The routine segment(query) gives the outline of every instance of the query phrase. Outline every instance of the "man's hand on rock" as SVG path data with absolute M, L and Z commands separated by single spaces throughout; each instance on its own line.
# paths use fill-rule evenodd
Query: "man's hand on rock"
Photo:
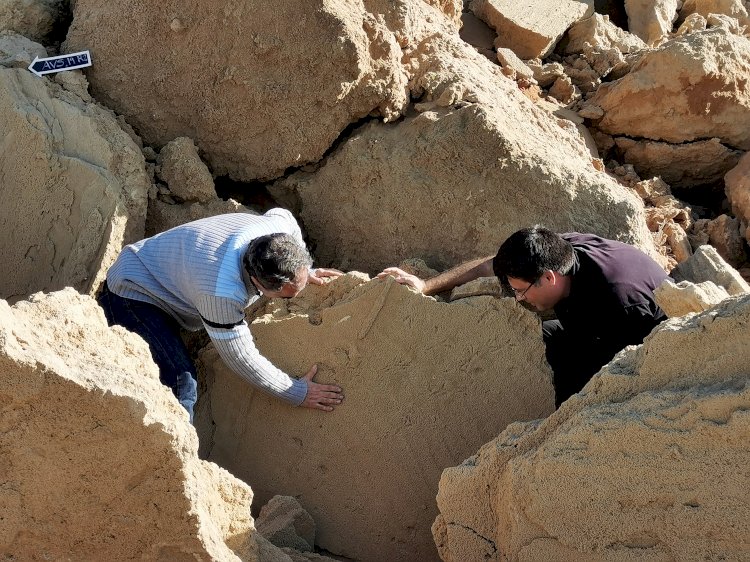
M 334 407 L 340 405 L 344 397 L 340 386 L 335 385 L 319 384 L 312 381 L 317 372 L 317 364 L 312 367 L 303 378 L 307 382 L 308 388 L 306 397 L 300 406 L 308 408 L 319 409 L 323 410 L 327 412 L 333 411 Z
M 308 278 L 308 283 L 316 285 L 322 285 L 329 281 L 342 275 L 343 275 L 343 272 L 335 269 L 318 268 L 310 271 Z
M 383 279 L 389 276 L 394 277 L 397 282 L 401 284 L 406 285 L 415 289 L 422 294 L 425 288 L 425 281 L 414 275 L 407 273 L 401 269 L 396 267 L 391 267 L 384 270 L 376 276 L 379 279 Z

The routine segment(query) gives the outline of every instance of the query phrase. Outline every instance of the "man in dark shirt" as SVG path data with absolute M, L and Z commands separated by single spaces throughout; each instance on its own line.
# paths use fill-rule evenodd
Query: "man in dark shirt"
M 387 268 L 377 277 L 394 276 L 398 282 L 409 285 L 428 295 L 441 292 L 479 277 L 495 275 L 512 290 L 517 300 L 522 301 L 541 311 L 554 309 L 557 319 L 543 322 L 543 335 L 546 346 L 546 356 L 555 376 L 556 402 L 558 406 L 573 394 L 581 390 L 591 377 L 619 351 L 628 345 L 641 343 L 646 335 L 667 317 L 654 301 L 653 292 L 668 276 L 654 260 L 635 247 L 589 234 L 569 233 L 559 235 L 539 226 L 518 230 L 504 242 L 496 255 L 469 261 L 429 280 L 422 280 L 397 268 Z

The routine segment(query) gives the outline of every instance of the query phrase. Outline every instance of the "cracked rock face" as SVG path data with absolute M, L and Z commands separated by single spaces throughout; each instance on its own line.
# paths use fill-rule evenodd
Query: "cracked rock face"
M 608 134 L 678 143 L 717 138 L 731 149 L 750 150 L 750 93 L 746 85 L 750 82 L 750 39 L 735 35 L 722 28 L 714 28 L 671 40 L 659 48 L 645 54 L 627 75 L 617 81 L 602 85 L 589 102 L 604 110 L 604 115 L 595 125 Z
M 83 293 L 96 289 L 122 246 L 143 237 L 148 188 L 151 184 L 145 169 L 144 159 L 138 147 L 120 127 L 112 113 L 53 82 L 48 78 L 38 78 L 24 69 L 0 67 L 0 193 L 3 201 L 0 217 L 3 233 L 0 243 L 0 260 L 13 270 L 13 274 L 0 276 L 0 298 L 16 300 L 39 290 L 49 291 L 71 286 Z
M 408 42 L 404 28 L 431 24 L 434 30 L 455 31 L 455 23 L 439 10 L 453 11 L 453 2 L 438 1 L 435 9 L 422 2 L 399 2 L 397 7 L 382 0 L 343 2 L 288 0 L 272 3 L 197 0 L 180 4 L 179 9 L 167 4 L 135 0 L 114 3 L 80 0 L 74 4 L 74 19 L 65 43 L 68 49 L 89 48 L 96 53 L 97 63 L 88 73 L 95 96 L 127 118 L 148 143 L 160 146 L 180 135 L 193 138 L 216 175 L 229 175 L 240 181 L 280 177 L 286 169 L 317 161 L 349 124 L 374 113 L 388 122 L 399 117 L 409 101 L 407 75 L 400 62 Z
M 359 128 L 333 152 L 315 173 L 300 172 L 274 185 L 273 192 L 294 191 L 301 202 L 301 215 L 321 263 L 375 273 L 405 258 L 421 257 L 432 267 L 447 267 L 469 258 L 496 252 L 500 243 L 516 230 L 543 220 L 546 226 L 563 231 L 590 231 L 638 245 L 648 252 L 653 250 L 640 200 L 610 177 L 595 169 L 586 143 L 572 122 L 559 119 L 530 102 L 498 68 L 461 41 L 445 36 L 424 40 L 408 63 L 413 69 L 412 89 L 423 96 L 416 113 L 393 125 L 371 123 Z
M 624 4 L 628 17 L 628 27 L 630 32 L 641 38 L 645 42 L 650 45 L 658 44 L 671 32 L 674 22 L 677 18 L 678 0 L 625 0 Z
M 554 408 L 554 395 L 537 318 L 510 299 L 476 297 L 468 304 L 438 303 L 390 280 L 366 282 L 367 276 L 349 274 L 323 287 L 310 286 L 295 299 L 273 301 L 268 309 L 274 313 L 257 319 L 251 328 L 260 352 L 288 373 L 302 374 L 317 362 L 319 382 L 340 383 L 347 398 L 330 414 L 301 408 L 292 409 L 252 389 L 224 366 L 213 348 L 205 351 L 202 362 L 212 378 L 209 395 L 214 435 L 201 435 L 201 440 L 211 444 L 209 458 L 249 482 L 261 503 L 276 494 L 295 496 L 316 521 L 316 543 L 332 553 L 365 561 L 427 561 L 437 559 L 429 528 L 435 516 L 436 483 L 443 468 L 461 460 L 511 422 L 547 416 Z
M 625 350 L 588 383 L 581 394 L 568 401 L 545 421 L 512 425 L 461 465 L 444 471 L 437 500 L 441 513 L 433 528 L 442 559 L 447 562 L 470 560 L 596 560 L 743 559 L 747 554 L 747 537 L 750 532 L 750 497 L 747 490 L 749 455 L 746 445 L 750 432 L 750 384 L 747 367 L 750 362 L 750 348 L 747 344 L 747 326 L 750 321 L 750 294 L 725 300 L 715 308 L 701 314 L 669 320 L 651 334 L 640 347 Z
M 267 555 L 261 558 L 249 509 L 253 491 L 226 471 L 197 457 L 198 438 L 171 391 L 159 382 L 158 371 L 143 340 L 119 327 L 110 329 L 96 301 L 69 288 L 49 295 L 38 294 L 12 307 L 0 300 L 0 493 L 0 557 L 9 560 L 47 559 L 52 560 L 289 560 L 286 556 L 260 539 Z

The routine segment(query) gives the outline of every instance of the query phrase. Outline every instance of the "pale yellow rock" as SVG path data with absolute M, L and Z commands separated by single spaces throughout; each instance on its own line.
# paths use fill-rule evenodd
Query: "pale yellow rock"
M 680 18 L 686 20 L 691 14 L 698 14 L 708 19 L 710 14 L 719 14 L 729 16 L 738 20 L 740 24 L 745 25 L 750 24 L 750 20 L 747 9 L 742 0 L 685 0 L 680 11 Z
M 252 490 L 226 471 L 197 457 L 198 440 L 184 410 L 161 382 L 145 341 L 121 328 L 109 328 L 96 301 L 69 288 L 49 295 L 38 293 L 12 307 L 0 300 L 0 462 L 3 484 L 0 488 L 0 558 L 11 560 L 259 560 L 250 508 Z
M 747 153 L 742 156 L 737 166 L 728 172 L 724 177 L 725 185 L 725 192 L 730 203 L 732 210 L 736 217 L 740 219 L 744 232 L 745 239 L 750 243 L 750 153 Z
M 0 30 L 7 30 L 16 32 L 36 42 L 47 44 L 52 40 L 56 30 L 56 26 L 62 26 L 64 18 L 68 9 L 66 0 L 4 0 L 0 5 Z
M 252 323 L 251 330 L 261 353 L 287 372 L 302 375 L 315 362 L 319 368 L 316 381 L 341 384 L 346 400 L 331 413 L 289 407 L 256 391 L 227 369 L 214 350 L 204 352 L 202 360 L 209 378 L 211 410 L 214 434 L 200 437 L 212 440 L 209 458 L 247 480 L 261 502 L 276 494 L 294 495 L 316 520 L 316 544 L 335 554 L 365 561 L 428 561 L 437 559 L 429 528 L 437 513 L 434 501 L 441 470 L 458 462 L 512 421 L 547 416 L 554 408 L 551 374 L 545 360 L 539 320 L 512 300 L 477 296 L 470 305 L 438 303 L 390 280 L 364 282 L 361 276 L 347 275 L 321 287 L 310 286 L 283 308 Z
M 669 275 L 677 282 L 685 280 L 695 283 L 710 281 L 726 289 L 729 294 L 733 296 L 750 293 L 750 286 L 734 268 L 725 261 L 713 246 L 705 245 L 699 247 L 688 260 L 678 265 Z
M 0 196 L 4 202 L 0 211 L 3 233 L 0 243 L 0 259 L 12 274 L 0 275 L 0 297 L 13 301 L 40 290 L 49 291 L 71 286 L 82 292 L 91 293 L 96 290 L 124 244 L 136 241 L 143 236 L 149 181 L 140 149 L 121 128 L 111 112 L 72 93 L 47 78 L 38 78 L 26 70 L 0 67 Z
M 681 226 L 673 222 L 670 222 L 664 225 L 663 229 L 667 237 L 667 241 L 672 251 L 673 256 L 678 263 L 686 261 L 692 254 L 692 248 L 687 234 Z
M 678 17 L 677 10 L 679 6 L 679 0 L 625 0 L 624 4 L 628 17 L 628 25 L 629 31 L 639 37 L 648 45 L 655 45 L 663 41 L 672 30 L 673 24 Z
M 636 35 L 625 31 L 611 22 L 609 16 L 595 13 L 590 17 L 583 19 L 573 25 L 567 32 L 568 40 L 565 50 L 567 54 L 583 52 L 586 44 L 596 48 L 615 48 L 624 53 L 636 52 L 647 47 L 646 43 Z
M 552 63 L 542 64 L 542 60 L 537 58 L 526 61 L 527 66 L 532 70 L 534 79 L 537 81 L 540 87 L 546 88 L 550 86 L 559 78 L 564 75 L 564 70 L 562 64 L 554 62 Z
M 746 26 L 741 25 L 737 19 L 723 14 L 709 14 L 707 20 L 707 24 L 709 28 L 721 27 L 731 33 L 738 35 L 743 35 L 746 29 Z
M 413 29 L 426 29 L 425 33 L 456 34 L 456 23 L 439 10 L 421 2 L 375 0 L 335 1 L 284 0 L 271 4 L 257 0 L 245 2 L 197 0 L 174 6 L 142 0 L 126 0 L 117 4 L 86 0 L 77 0 L 73 7 L 74 18 L 65 43 L 67 49 L 90 48 L 98 60 L 88 73 L 95 97 L 125 116 L 135 126 L 148 144 L 159 146 L 184 135 L 193 139 L 216 176 L 228 174 L 237 180 L 267 179 L 282 176 L 286 169 L 319 160 L 349 124 L 372 114 L 390 122 L 400 117 L 409 103 L 408 73 L 401 63 L 405 50 L 415 48 Z M 177 34 L 169 27 L 176 16 L 181 24 Z M 453 3 L 437 1 L 445 9 Z
M 668 320 L 648 336 L 643 345 L 623 351 L 585 386 L 582 393 L 565 402 L 555 414 L 538 423 L 513 424 L 461 465 L 444 470 L 437 499 L 441 514 L 432 528 L 443 561 L 486 560 L 529 560 L 584 561 L 746 559 L 750 532 L 749 453 L 745 445 L 750 435 L 750 383 L 747 372 L 750 356 L 746 330 L 750 319 L 750 295 L 727 299 L 707 312 Z
M 730 296 L 724 288 L 710 281 L 695 284 L 688 281 L 683 281 L 675 283 L 667 278 L 654 292 L 654 297 L 657 304 L 669 317 L 684 316 L 691 313 L 698 313 L 709 309 Z
M 185 201 L 196 201 L 205 203 L 217 198 L 212 176 L 207 167 L 200 158 L 197 148 L 191 138 L 181 137 L 168 142 L 160 152 L 157 162 L 160 166 L 160 176 L 167 184 L 172 194 Z
M 470 10 L 498 32 L 495 46 L 512 49 L 521 59 L 543 58 L 550 54 L 558 41 L 569 27 L 578 21 L 594 13 L 594 0 L 559 0 L 555 2 L 548 0 L 533 0 L 529 2 L 521 3 L 511 0 L 472 0 Z
M 520 228 L 541 222 L 556 230 L 593 232 L 640 246 L 648 252 L 654 251 L 644 220 L 641 202 L 628 190 L 594 166 L 589 146 L 575 125 L 530 102 L 498 68 L 454 36 L 426 39 L 408 62 L 414 70 L 412 89 L 423 100 L 417 107 L 418 113 L 390 126 L 371 122 L 354 131 L 315 172 L 295 174 L 271 187 L 273 196 L 291 189 L 301 202 L 300 216 L 314 245 L 318 264 L 346 270 L 356 269 L 374 274 L 407 258 L 419 257 L 441 270 L 468 259 L 496 252 L 502 240 Z
M 706 18 L 699 14 L 691 14 L 685 18 L 685 19 L 679 27 L 675 34 L 678 36 L 689 34 L 698 31 L 706 30 L 708 24 Z
M 709 242 L 715 248 L 725 261 L 734 267 L 737 267 L 747 261 L 747 257 L 744 247 L 744 240 L 740 231 L 740 221 L 725 214 L 723 214 L 709 222 L 707 228 L 709 236 Z
M 671 186 L 678 188 L 692 188 L 715 184 L 721 181 L 726 173 L 736 166 L 742 153 L 725 145 L 717 138 L 707 140 L 677 144 L 649 141 L 636 141 L 630 138 L 616 137 L 615 141 L 626 163 L 633 164 L 638 174 L 644 177 L 659 176 Z
M 261 508 L 260 513 L 255 522 L 256 530 L 278 548 L 292 548 L 299 551 L 311 551 L 315 544 L 315 523 L 311 516 L 299 503 L 296 498 L 289 496 L 274 496 L 268 503 Z
M 606 115 L 596 124 L 599 129 L 609 134 L 681 143 L 717 137 L 724 144 L 734 149 L 750 150 L 750 93 L 746 86 L 750 79 L 750 39 L 732 34 L 720 27 L 675 38 L 659 48 L 644 54 L 628 75 L 614 82 L 603 84 L 589 101 L 603 108 Z
M 524 79 L 533 79 L 534 72 L 510 49 L 504 48 L 497 48 L 497 60 L 503 68 L 503 73 L 510 78 L 514 80 L 523 78 Z

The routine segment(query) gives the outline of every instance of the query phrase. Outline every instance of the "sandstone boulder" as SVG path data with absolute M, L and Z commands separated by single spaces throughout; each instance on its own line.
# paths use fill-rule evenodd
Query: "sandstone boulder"
M 736 18 L 740 24 L 745 25 L 750 24 L 750 20 L 746 6 L 742 0 L 685 0 L 680 11 L 680 17 L 683 21 L 692 14 L 698 14 L 706 18 L 713 14 L 720 14 Z
M 696 313 L 705 311 L 729 297 L 727 290 L 710 281 L 695 284 L 688 281 L 683 281 L 675 283 L 667 278 L 653 293 L 657 304 L 669 317 L 684 316 L 690 313 Z
M 0 463 L 3 485 L 0 489 L 0 557 L 7 560 L 272 560 L 280 562 L 289 558 L 274 547 L 263 549 L 268 555 L 261 558 L 250 511 L 251 489 L 215 464 L 200 460 L 197 455 L 198 439 L 184 412 L 170 391 L 159 382 L 158 371 L 143 340 L 120 328 L 110 329 L 96 301 L 69 288 L 49 295 L 38 293 L 12 307 L 0 300 Z
M 437 501 L 441 512 L 432 529 L 443 560 L 447 562 L 470 560 L 661 560 L 744 559 L 748 553 L 747 537 L 750 533 L 750 456 L 746 444 L 750 431 L 750 382 L 747 372 L 750 356 L 746 330 L 750 319 L 750 295 L 728 299 L 705 313 L 668 320 L 648 336 L 642 346 L 626 349 L 596 375 L 585 388 L 545 421 L 512 425 L 459 466 L 443 471 Z
M 716 249 L 711 246 L 705 245 L 698 248 L 691 258 L 677 266 L 671 273 L 671 277 L 677 282 L 685 280 L 695 283 L 710 281 L 724 288 L 732 296 L 750 293 L 750 286 L 733 267 L 724 261 Z
M 521 4 L 513 0 L 472 0 L 470 8 L 473 13 L 497 31 L 498 35 L 494 46 L 512 49 L 521 59 L 543 58 L 550 54 L 558 41 L 572 24 L 592 14 L 594 10 L 594 0 L 559 0 L 555 2 L 548 0 L 535 0 Z
M 733 212 L 736 217 L 740 219 L 745 239 L 750 243 L 750 151 L 741 157 L 736 167 L 727 172 L 724 179 L 725 183 L 725 191 Z
M 361 0 L 353 2 L 286 0 L 270 4 L 257 0 L 239 5 L 230 1 L 194 0 L 175 9 L 167 4 L 135 0 L 113 3 L 79 0 L 74 4 L 74 18 L 66 40 L 67 49 L 90 48 L 99 62 L 88 72 L 95 97 L 127 117 L 149 144 L 160 146 L 181 135 L 193 138 L 216 176 L 227 174 L 242 181 L 280 177 L 286 169 L 319 160 L 349 124 L 373 114 L 388 122 L 400 117 L 409 102 L 408 75 L 401 62 L 405 49 L 414 48 L 407 29 L 424 28 L 431 33 L 455 34 L 455 22 L 424 2 Z M 436 2 L 443 7 L 452 2 Z
M 638 141 L 624 137 L 616 137 L 615 141 L 624 162 L 632 164 L 640 176 L 645 177 L 659 176 L 673 188 L 694 188 L 704 186 L 712 186 L 720 183 L 727 172 L 736 166 L 742 153 L 726 146 L 717 138 L 680 144 L 674 144 L 651 141 Z
M 0 31 L 0 66 L 10 68 L 27 68 L 36 57 L 42 58 L 47 56 L 47 51 L 42 45 L 14 32 L 4 31 Z
M 678 16 L 677 11 L 679 4 L 679 0 L 624 0 L 625 7 L 628 17 L 628 27 L 629 31 L 639 37 L 649 45 L 659 44 L 672 30 L 673 24 Z
M 469 258 L 494 253 L 501 242 L 517 229 L 540 222 L 559 230 L 590 231 L 639 245 L 649 252 L 654 252 L 644 222 L 641 202 L 606 174 L 597 170 L 584 138 L 572 122 L 561 119 L 526 99 L 498 68 L 462 42 L 451 37 L 426 39 L 408 63 L 413 70 L 412 91 L 423 100 L 415 106 L 416 112 L 394 126 L 371 122 L 355 130 L 314 172 L 299 172 L 273 185 L 272 194 L 292 190 L 299 199 L 300 213 L 321 264 L 375 273 L 408 257 L 422 257 L 431 267 L 444 268 Z
M 590 47 L 599 48 L 615 48 L 624 53 L 636 52 L 647 47 L 646 43 L 636 35 L 625 31 L 611 22 L 609 16 L 596 13 L 589 17 L 581 20 L 573 25 L 567 32 L 568 42 L 564 50 L 567 54 L 583 52 L 587 43 Z
M 513 420 L 542 418 L 554 410 L 554 395 L 537 318 L 510 299 L 475 297 L 470 304 L 438 303 L 389 280 L 365 282 L 366 276 L 349 274 L 323 287 L 309 286 L 296 299 L 272 301 L 269 313 L 250 326 L 259 350 L 288 373 L 304 373 L 317 362 L 318 380 L 342 384 L 346 399 L 332 414 L 288 407 L 254 390 L 226 368 L 211 348 L 202 354 L 207 376 L 214 378 L 203 398 L 211 401 L 212 433 L 200 439 L 211 443 L 209 458 L 247 480 L 261 501 L 278 494 L 295 496 L 316 521 L 316 543 L 331 553 L 365 561 L 429 561 L 437 558 L 429 527 L 436 514 L 434 500 L 441 469 L 455 464 Z
M 730 149 L 750 150 L 750 93 L 745 85 L 750 81 L 750 39 L 732 34 L 720 27 L 675 38 L 659 48 L 644 54 L 629 73 L 619 80 L 601 85 L 590 101 L 604 110 L 604 116 L 596 123 L 599 129 L 609 134 L 677 143 L 717 138 Z
M 706 18 L 699 14 L 690 14 L 680 25 L 676 33 L 677 36 L 684 35 L 707 29 L 708 24 Z
M 4 234 L 0 243 L 0 259 L 14 273 L 0 276 L 0 297 L 15 300 L 40 290 L 48 291 L 71 286 L 82 292 L 91 292 L 96 289 L 124 244 L 143 237 L 149 181 L 143 157 L 138 147 L 120 126 L 112 113 L 53 82 L 47 78 L 39 78 L 24 69 L 0 67 L 0 166 L 3 178 L 0 182 L 0 197 L 3 201 L 0 218 Z
M 740 221 L 725 214 L 723 214 L 708 223 L 707 228 L 710 243 L 727 263 L 733 267 L 738 267 L 747 261 L 747 257 L 744 246 L 745 242 L 740 231 Z
M 47 44 L 60 34 L 56 27 L 61 26 L 68 9 L 68 2 L 64 0 L 4 0 L 0 6 L 0 30 L 14 31 L 36 42 Z
M 159 171 L 160 177 L 169 187 L 171 193 L 184 201 L 196 201 L 204 203 L 217 198 L 213 179 L 207 167 L 200 158 L 197 148 L 191 138 L 181 137 L 171 141 L 161 150 L 157 161 L 160 166 Z

